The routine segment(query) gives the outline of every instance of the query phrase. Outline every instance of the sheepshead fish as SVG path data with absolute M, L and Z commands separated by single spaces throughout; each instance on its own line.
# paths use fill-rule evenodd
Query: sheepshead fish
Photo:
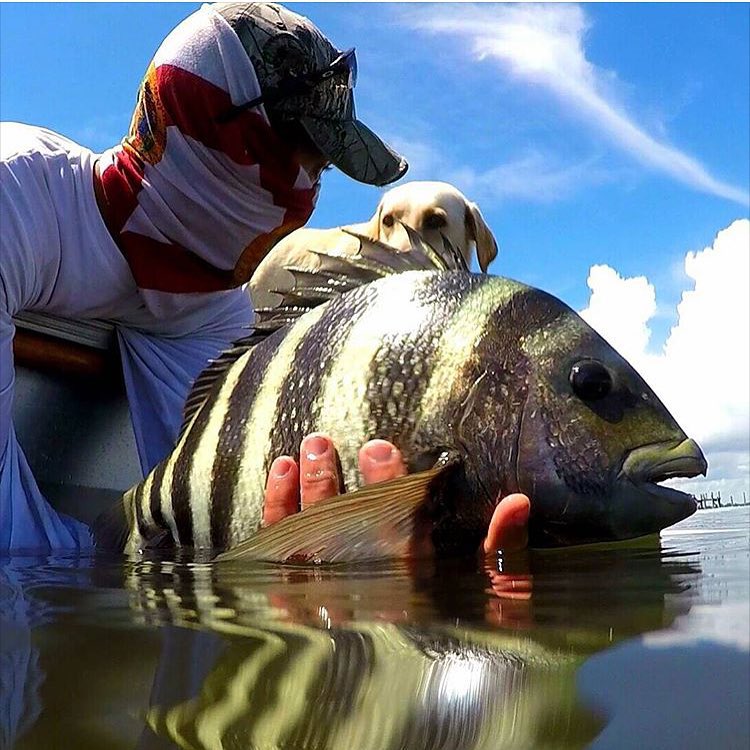
M 94 526 L 98 544 L 134 550 L 158 543 L 228 552 L 224 556 L 272 560 L 345 561 L 411 554 L 414 538 L 427 538 L 439 556 L 474 552 L 486 532 L 498 495 L 519 491 L 531 496 L 529 545 L 546 547 L 626 539 L 656 532 L 694 513 L 696 502 L 687 494 L 656 484 L 663 479 L 706 473 L 706 458 L 636 371 L 568 306 L 549 294 L 509 279 L 453 270 L 427 249 L 408 258 L 365 248 L 365 241 L 358 261 L 334 259 L 327 271 L 296 273 L 297 284 L 269 319 L 261 319 L 254 334 L 225 354 L 199 378 L 187 405 L 185 425 L 173 452 Z M 259 531 L 266 477 L 273 459 L 282 454 L 297 455 L 301 439 L 313 430 L 329 433 L 339 453 L 345 493 Z M 392 441 L 402 450 L 411 475 L 362 489 L 356 456 L 362 444 L 374 437 Z

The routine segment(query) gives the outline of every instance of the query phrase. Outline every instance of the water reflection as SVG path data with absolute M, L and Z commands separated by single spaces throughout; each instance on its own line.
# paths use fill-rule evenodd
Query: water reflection
M 384 748 L 396 747 L 461 748 L 543 745 L 532 741 L 545 727 L 566 726 L 570 713 L 569 701 L 559 699 L 561 676 L 553 671 L 562 665 L 525 644 L 507 642 L 475 642 L 433 634 L 413 633 L 382 624 L 324 631 L 307 628 L 269 627 L 223 639 L 224 649 L 193 698 L 174 704 L 164 700 L 158 685 L 146 720 L 157 735 L 177 740 L 183 747 Z M 184 630 L 174 634 L 184 648 L 199 647 L 186 634 Z M 142 747 L 160 747 L 144 739 Z
M 417 748 L 582 747 L 596 735 L 603 723 L 576 702 L 575 671 L 589 655 L 625 638 L 667 626 L 698 601 L 698 557 L 657 546 L 525 554 L 484 569 L 475 564 L 428 566 L 412 570 L 405 566 L 314 569 L 218 564 L 192 559 L 117 559 L 13 558 L 2 565 L 2 667 L 3 747 L 57 748 L 61 732 L 75 748 L 295 748 Z
M 599 724 L 575 707 L 571 680 L 577 661 L 572 653 L 550 650 L 528 638 L 483 626 L 487 611 L 494 620 L 497 610 L 487 607 L 489 578 L 475 568 L 457 567 L 412 571 L 407 568 L 328 570 L 257 568 L 248 587 L 248 569 L 237 565 L 178 564 L 150 559 L 131 568 L 128 579 L 133 605 L 144 625 L 181 625 L 165 631 L 165 649 L 146 721 L 156 737 L 168 737 L 184 747 L 377 748 L 451 748 L 577 746 L 594 735 Z M 209 628 L 215 635 L 210 648 L 220 653 L 205 677 L 186 690 L 185 667 L 207 649 L 206 631 L 197 628 Z M 142 748 L 163 747 L 146 734 L 140 739 Z M 174 685 L 183 687 L 183 695 L 175 701 Z M 442 613 L 450 610 L 450 623 Z
M 660 547 L 658 542 L 642 547 L 530 553 L 501 560 L 500 566 L 442 565 L 413 570 L 405 566 L 314 569 L 218 564 L 188 558 L 113 560 L 13 558 L 2 566 L 3 748 L 16 739 L 18 748 L 57 747 L 62 731 L 75 748 L 257 748 L 322 749 L 583 747 L 599 732 L 603 722 L 576 702 L 575 671 L 588 656 L 625 638 L 666 627 L 699 601 L 700 566 L 697 555 Z

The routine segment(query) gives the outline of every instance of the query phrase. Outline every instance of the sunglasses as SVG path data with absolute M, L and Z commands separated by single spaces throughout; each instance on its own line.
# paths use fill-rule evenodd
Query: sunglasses
M 259 96 L 243 104 L 234 106 L 216 118 L 216 122 L 225 123 L 231 121 L 244 111 L 255 107 L 262 103 L 267 105 L 275 103 L 284 99 L 305 94 L 309 92 L 321 83 L 337 75 L 347 74 L 346 84 L 349 91 L 355 87 L 357 78 L 357 65 L 355 49 L 351 48 L 341 54 L 325 67 L 299 76 L 291 76 L 283 80 L 276 87 L 269 87 Z

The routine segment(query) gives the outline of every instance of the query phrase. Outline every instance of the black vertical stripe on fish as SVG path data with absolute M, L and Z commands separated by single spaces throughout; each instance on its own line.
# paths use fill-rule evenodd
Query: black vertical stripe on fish
M 219 435 L 212 471 L 212 490 L 210 500 L 211 543 L 215 548 L 225 547 L 230 535 L 231 522 L 234 512 L 234 494 L 243 454 L 247 448 L 246 441 L 254 439 L 246 421 L 253 407 L 268 366 L 284 337 L 284 333 L 279 332 L 252 352 L 234 389 L 229 397 L 223 422 Z
M 470 480 L 479 487 L 490 502 L 494 502 L 498 495 L 519 491 L 516 468 L 522 417 L 528 392 L 531 364 L 522 344 L 527 334 L 544 328 L 555 322 L 561 314 L 560 305 L 539 305 L 538 294 L 527 288 L 519 288 L 505 304 L 496 305 L 488 317 L 487 334 L 478 341 L 474 357 L 467 361 L 466 380 L 473 384 L 462 407 L 462 413 L 456 417 L 458 436 L 466 455 L 466 466 Z M 484 523 L 481 506 L 477 506 L 477 523 Z M 499 332 L 512 331 L 515 335 L 499 337 Z
M 287 417 L 278 412 L 280 390 L 287 377 L 297 349 L 311 329 L 319 320 L 327 307 L 321 306 L 300 317 L 286 331 L 267 367 L 250 410 L 243 417 L 248 434 L 244 435 L 239 469 L 233 495 L 234 510 L 229 521 L 229 535 L 226 542 L 233 544 L 249 537 L 258 529 L 262 519 L 263 493 L 271 460 L 269 446 L 280 421 Z
M 143 512 L 144 505 L 147 501 L 144 496 L 145 494 L 146 483 L 141 483 L 135 490 L 132 502 L 135 520 L 135 529 L 140 537 L 143 538 L 148 531 Z
M 153 519 L 155 526 L 162 529 L 168 528 L 166 520 L 162 511 L 161 500 L 163 492 L 162 491 L 164 481 L 165 473 L 171 459 L 165 459 L 157 466 L 153 472 L 153 479 L 151 484 L 149 501 L 150 507 L 150 514 Z
M 380 438 L 401 444 L 403 438 L 411 435 L 416 425 L 421 400 L 429 381 L 429 370 L 444 331 L 461 303 L 466 289 L 466 277 L 462 274 L 439 274 L 423 287 L 415 290 L 415 301 L 428 304 L 433 299 L 441 299 L 441 306 L 432 305 L 432 314 L 417 327 L 407 328 L 401 337 L 396 336 L 384 341 L 384 345 L 373 360 L 367 376 L 367 392 L 366 399 L 369 405 L 368 435 L 366 439 Z M 409 342 L 408 348 L 410 352 L 418 352 L 420 356 L 404 356 L 404 340 Z M 472 277 L 473 286 L 480 286 L 484 281 L 484 277 Z
M 183 545 L 192 546 L 194 541 L 193 526 L 193 517 L 191 504 L 195 502 L 206 502 L 208 498 L 194 497 L 191 482 L 191 470 L 196 453 L 210 416 L 210 410 L 208 404 L 204 404 L 195 417 L 193 423 L 184 435 L 178 448 L 178 454 L 174 463 L 171 488 L 171 498 L 174 522 L 180 538 L 179 543 Z
M 350 293 L 337 305 L 326 309 L 321 318 L 311 329 L 300 343 L 281 389 L 278 402 L 278 413 L 284 415 L 273 434 L 268 455 L 269 461 L 279 455 L 286 454 L 297 455 L 302 438 L 316 428 L 316 398 L 338 358 L 345 355 L 341 349 L 347 339 L 347 334 L 354 327 L 364 311 L 373 303 L 377 304 L 377 290 L 368 286 Z

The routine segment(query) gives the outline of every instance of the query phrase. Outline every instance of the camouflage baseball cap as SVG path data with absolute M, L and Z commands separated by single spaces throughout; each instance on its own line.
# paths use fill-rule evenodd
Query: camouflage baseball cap
M 356 68 L 335 65 L 345 58 L 309 20 L 275 3 L 217 3 L 212 6 L 229 24 L 238 36 L 252 62 L 262 93 L 273 91 L 277 93 L 272 102 L 265 102 L 266 111 L 272 120 L 297 120 L 327 159 L 346 174 L 361 182 L 376 185 L 385 185 L 399 179 L 407 171 L 408 163 L 366 126 L 356 118 L 352 91 Z M 302 93 L 278 96 L 287 84 L 305 78 L 317 81 Z M 324 76 L 318 75 L 321 71 L 331 71 Z

